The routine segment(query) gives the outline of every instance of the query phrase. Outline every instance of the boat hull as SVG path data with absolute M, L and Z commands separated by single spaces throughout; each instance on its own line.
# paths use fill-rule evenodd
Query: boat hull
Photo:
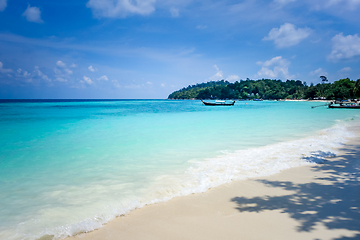
M 339 108 L 354 109 L 360 109 L 360 106 L 359 105 L 353 106 L 337 106 L 329 105 L 329 108 Z
M 232 103 L 216 103 L 206 102 L 202 100 L 201 100 L 204 105 L 209 106 L 232 106 L 236 103 L 235 102 L 234 100 Z

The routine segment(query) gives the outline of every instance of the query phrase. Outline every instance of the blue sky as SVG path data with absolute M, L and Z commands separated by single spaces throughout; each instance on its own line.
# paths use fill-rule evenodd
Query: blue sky
M 317 84 L 320 80 L 319 75 L 326 75 L 331 82 L 348 77 L 353 80 L 360 79 L 360 0 L 245 0 L 239 1 L 185 0 L 43 0 L 0 0 L 0 98 L 166 98 L 172 92 L 188 85 L 214 80 L 224 79 L 232 82 L 242 79 L 294 79 Z

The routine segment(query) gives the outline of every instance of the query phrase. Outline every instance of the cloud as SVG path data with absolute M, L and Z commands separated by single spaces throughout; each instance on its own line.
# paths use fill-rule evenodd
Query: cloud
M 281 5 L 285 5 L 292 2 L 295 2 L 297 0 L 274 0 L 274 3 L 281 4 Z
M 138 89 L 144 87 L 144 84 L 139 85 L 141 84 L 131 84 L 126 86 L 125 87 L 125 88 L 132 89 Z
M 60 67 L 65 67 L 66 66 L 64 62 L 63 64 L 63 62 L 59 60 L 59 61 L 56 62 L 56 65 Z
M 65 68 L 64 71 L 66 74 L 71 75 L 73 74 L 73 71 L 69 69 Z
M 89 84 L 90 85 L 93 83 L 91 79 L 88 77 L 84 76 L 83 78 L 85 83 Z
M 217 66 L 217 65 L 212 66 L 215 68 L 217 72 L 215 72 L 217 73 L 208 79 L 212 80 L 222 80 L 223 78 L 223 72 L 220 70 L 219 69 Z
M 63 72 L 66 74 L 70 75 L 73 74 L 72 70 L 71 70 L 67 68 L 66 69 L 66 64 L 63 62 L 59 60 L 59 61 L 56 62 L 56 65 L 62 68 L 63 68 Z M 61 70 L 60 70 L 56 68 L 54 70 L 56 74 L 60 74 L 62 73 Z M 70 66 L 71 68 L 74 64 Z
M 0 62 L 0 73 L 10 73 L 14 71 L 11 69 L 5 69 L 3 68 L 3 64 L 4 63 Z
M 60 69 L 56 67 L 54 68 L 55 78 L 56 81 L 65 82 L 67 82 L 70 76 L 68 76 L 73 74 L 73 71 L 67 68 L 65 63 L 59 60 L 59 61 L 56 62 L 56 65 L 61 68 Z
M 320 77 L 321 76 L 325 76 L 329 74 L 324 70 L 321 68 L 319 68 L 315 70 L 310 72 L 309 74 L 312 76 L 316 76 Z
M 57 68 L 54 68 L 54 72 L 57 76 L 58 75 L 62 74 L 62 71 Z
M 266 78 L 273 78 L 271 79 L 283 77 L 287 79 L 291 79 L 295 76 L 289 74 L 288 67 L 290 64 L 289 60 L 284 59 L 280 56 L 276 56 L 278 57 L 275 57 L 270 60 L 263 62 L 258 62 L 257 64 L 262 66 L 261 70 L 257 73 L 257 77 Z
M 157 0 L 89 0 L 89 2 L 85 5 L 89 8 L 91 8 L 94 15 L 99 18 L 103 17 L 112 18 L 124 18 L 130 15 L 136 15 L 134 14 L 143 15 L 148 15 L 155 11 L 154 5 Z
M 350 67 L 345 67 L 340 70 L 339 71 L 339 72 L 344 73 L 346 73 L 352 71 L 352 68 Z
M 309 36 L 311 32 L 311 29 L 307 28 L 300 28 L 296 29 L 296 26 L 290 23 L 286 23 L 282 25 L 281 24 L 280 28 L 274 28 L 269 32 L 268 36 L 263 38 L 263 40 L 274 40 L 275 44 L 278 48 L 283 48 L 292 46 L 297 44 L 301 41 Z
M 208 27 L 205 25 L 199 25 L 195 28 L 200 29 L 206 29 Z
M 161 87 L 165 87 L 165 84 L 163 83 L 160 84 Z
M 113 84 L 116 88 L 120 88 L 121 86 L 117 80 L 112 80 Z
M 95 72 L 95 69 L 91 66 L 88 67 L 88 68 L 91 72 Z
M 227 77 L 226 80 L 229 81 L 239 81 L 240 79 L 241 78 L 237 75 L 231 75 Z
M 37 7 L 30 7 L 30 5 L 28 5 L 28 7 L 22 15 L 23 16 L 25 16 L 27 20 L 28 21 L 30 22 L 43 23 L 43 20 L 41 18 L 41 12 L 39 8 Z
M 341 34 L 338 34 L 332 38 L 332 51 L 328 57 L 329 60 L 334 60 L 334 61 L 342 59 L 349 59 L 353 57 L 358 56 L 360 55 L 360 38 L 357 34 L 353 35 L 343 36 L 343 33 L 339 33 Z
M 40 77 L 44 80 L 50 82 L 51 82 L 51 80 L 50 77 L 49 79 L 47 75 L 43 74 L 40 70 L 38 66 L 35 66 L 35 71 L 39 77 Z
M 68 80 L 64 78 L 60 77 L 56 77 L 56 81 L 63 82 L 67 82 Z
M 108 81 L 108 77 L 105 75 L 104 75 L 99 78 L 97 79 L 100 80 Z
M 170 10 L 171 16 L 175 18 L 178 17 L 179 17 L 179 10 L 173 7 L 171 7 Z
M 70 65 L 71 68 L 73 68 L 77 67 L 77 65 L 73 63 L 73 64 Z
M 4 11 L 7 5 L 7 0 L 0 0 L 0 11 Z
M 341 10 L 338 8 L 345 8 L 345 9 L 354 11 L 360 5 L 360 1 L 358 0 L 324 0 L 320 1 L 309 1 L 312 9 L 316 10 L 320 10 L 328 8 L 336 8 L 337 10 Z
M 18 74 L 16 76 L 20 78 L 24 78 L 27 83 L 32 82 L 33 78 L 32 80 L 32 74 L 27 71 L 25 71 L 20 68 L 17 71 Z

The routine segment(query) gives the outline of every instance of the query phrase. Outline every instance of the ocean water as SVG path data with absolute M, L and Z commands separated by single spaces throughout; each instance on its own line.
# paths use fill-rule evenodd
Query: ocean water
M 325 107 L 310 108 L 324 103 L 263 101 L 259 102 L 237 102 L 233 107 L 211 107 L 202 105 L 201 101 L 143 100 L 93 101 L 24 101 L 12 102 L 2 100 L 0 104 L 0 239 L 37 239 L 46 235 L 59 239 L 100 228 L 104 223 L 145 205 L 168 200 L 174 197 L 204 191 L 231 181 L 274 174 L 288 168 L 319 163 L 326 157 L 336 155 L 338 149 L 353 136 L 351 128 L 359 124 L 357 110 L 329 109 Z

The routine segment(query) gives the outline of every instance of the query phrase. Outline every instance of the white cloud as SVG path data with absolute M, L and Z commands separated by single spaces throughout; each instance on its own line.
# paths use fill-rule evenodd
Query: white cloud
M 36 67 L 35 65 L 35 71 L 38 75 L 40 77 L 44 80 L 50 82 L 51 80 L 52 79 L 48 78 L 48 76 L 42 73 L 37 65 Z
M 54 68 L 54 72 L 57 76 L 58 75 L 62 74 L 62 71 L 57 68 Z
M 73 64 L 70 65 L 71 68 L 73 68 L 77 67 L 77 65 L 73 63 Z
M 179 17 L 179 10 L 173 7 L 171 7 L 170 10 L 171 16 L 175 18 L 178 17 Z
M 120 88 L 121 86 L 117 80 L 112 80 L 113 83 L 115 87 Z
M 339 71 L 339 72 L 344 73 L 346 73 L 352 71 L 351 67 L 345 67 L 340 70 Z
M 219 69 L 217 66 L 217 65 L 212 66 L 216 69 L 216 74 L 209 78 L 211 80 L 222 80 L 223 78 L 223 72 L 220 70 Z
M 63 82 L 67 82 L 69 78 L 70 77 L 68 76 L 73 74 L 73 71 L 67 68 L 65 63 L 59 60 L 59 61 L 56 62 L 56 65 L 61 68 L 60 69 L 56 67 L 54 68 L 55 78 L 58 81 Z
M 31 73 L 30 73 L 26 71 L 25 72 L 24 70 L 23 75 L 25 78 L 31 77 Z
M 95 69 L 91 66 L 88 67 L 88 68 L 91 72 L 95 72 Z
M 84 81 L 85 82 L 90 85 L 93 83 L 92 80 L 88 77 L 85 76 L 83 77 Z
M 30 7 L 30 5 L 28 5 L 28 7 L 22 15 L 23 16 L 25 16 L 27 20 L 28 21 L 30 22 L 43 23 L 43 20 L 41 18 L 41 12 L 39 8 L 37 7 Z
M 338 71 L 338 75 L 339 73 L 340 78 L 344 78 L 349 77 L 350 74 L 352 70 L 351 67 L 346 67 L 342 68 L 342 69 Z
M 4 11 L 7 5 L 7 0 L 0 0 L 0 11 Z
M 295 0 L 274 0 L 274 4 L 275 3 L 283 5 L 293 2 L 297 1 Z
M 263 38 L 263 40 L 274 40 L 275 44 L 279 48 L 289 47 L 297 44 L 301 41 L 309 36 L 311 32 L 311 29 L 307 28 L 300 28 L 296 29 L 296 26 L 290 23 L 286 23 L 282 25 L 281 24 L 280 28 L 274 28 L 269 32 L 268 36 Z
M 27 71 L 25 71 L 20 68 L 17 70 L 18 75 L 16 76 L 20 77 L 29 78 L 32 76 L 31 73 L 30 73 Z
M 69 75 L 73 74 L 72 70 L 66 68 L 65 67 L 64 72 Z
M 320 77 L 321 76 L 325 76 L 329 74 L 324 70 L 321 68 L 319 68 L 315 70 L 310 72 L 309 74 L 312 76 L 316 76 Z
M 0 62 L 0 73 L 9 73 L 14 71 L 11 69 L 5 69 L 3 68 L 3 64 L 4 63 Z
M 278 78 L 282 77 L 287 79 L 291 79 L 294 78 L 294 75 L 290 75 L 288 69 L 289 64 L 290 66 L 290 62 L 288 60 L 284 59 L 280 56 L 276 56 L 278 57 L 275 57 L 270 60 L 263 62 L 258 62 L 257 64 L 262 66 L 261 70 L 257 73 L 256 77 L 267 78 Z
M 67 82 L 67 79 L 65 79 L 61 77 L 56 77 L 56 81 L 63 82 Z
M 59 61 L 56 62 L 56 65 L 60 67 L 65 67 L 66 66 L 64 62 L 63 64 L 63 62 L 59 60 Z
M 229 81 L 239 81 L 240 79 L 241 78 L 237 75 L 231 75 L 227 77 L 226 80 Z
M 343 32 L 333 37 L 332 40 L 333 45 L 332 46 L 332 51 L 328 57 L 328 59 L 333 60 L 348 59 L 360 55 L 360 38 L 357 34 L 353 35 L 343 36 Z
M 208 27 L 205 25 L 199 25 L 195 28 L 200 29 L 206 29 Z
M 90 0 L 86 5 L 87 7 L 92 9 L 93 13 L 96 17 L 123 18 L 129 15 L 139 14 L 140 15 L 147 15 L 152 13 L 155 9 L 154 5 L 157 0 Z
M 104 75 L 99 78 L 97 79 L 100 80 L 108 81 L 108 77 L 105 75 Z
M 161 87 L 165 87 L 165 84 L 163 83 L 160 84 Z
M 319 1 L 309 1 L 311 5 L 311 7 L 315 10 L 319 10 L 329 8 L 336 8 L 337 10 L 341 10 L 339 9 L 344 8 L 348 10 L 352 10 L 352 11 L 356 10 L 359 5 L 360 5 L 360 1 L 358 0 L 323 0 Z
M 132 89 L 138 89 L 144 87 L 144 84 L 139 85 L 141 84 L 131 84 L 126 86 L 125 87 L 125 88 Z
M 152 85 L 153 83 L 149 81 L 147 83 L 148 85 Z

